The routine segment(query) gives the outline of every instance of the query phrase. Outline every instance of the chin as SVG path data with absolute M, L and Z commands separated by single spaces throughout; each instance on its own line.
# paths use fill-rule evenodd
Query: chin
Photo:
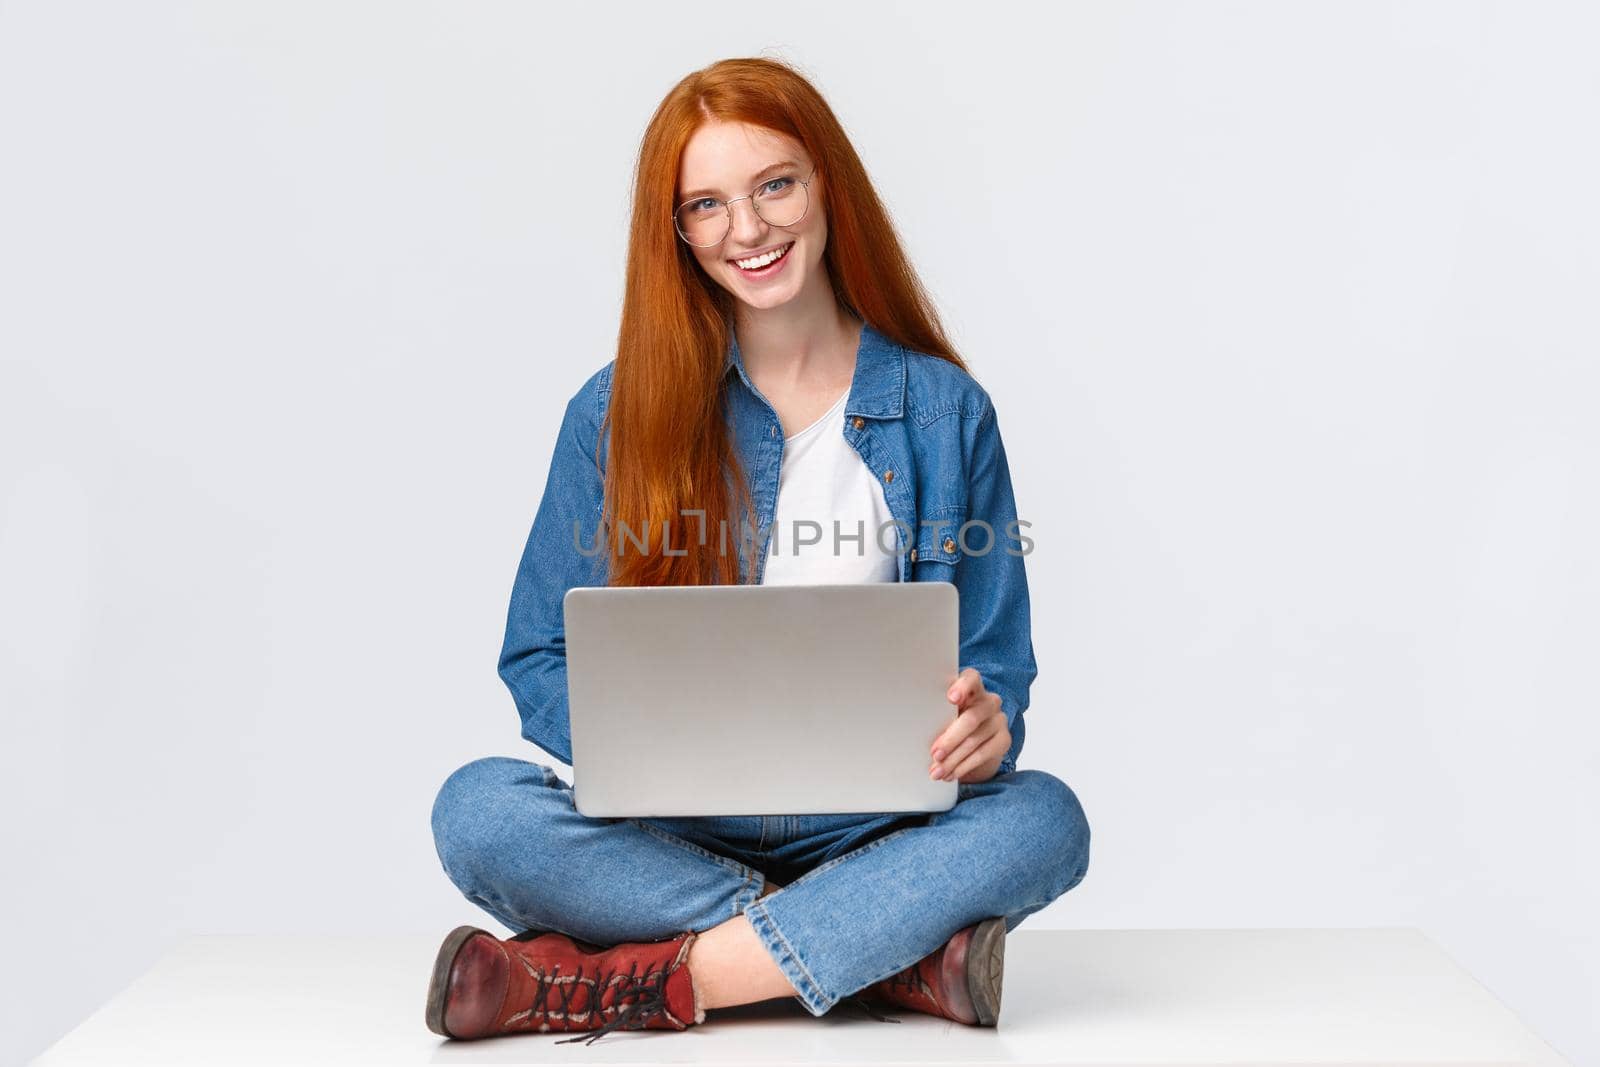
M 753 306 L 765 308 L 774 307 L 790 301 L 799 295 L 808 283 L 810 263 L 796 262 L 789 269 L 781 285 L 767 287 L 750 284 L 736 274 L 737 268 L 728 268 L 736 273 L 728 282 L 734 293 Z
M 753 307 L 777 307 L 781 304 L 786 304 L 800 294 L 800 286 L 785 286 L 779 290 L 752 290 L 741 285 L 735 292 L 741 300 Z
M 791 301 L 798 294 L 799 290 L 777 292 L 773 291 L 751 294 L 744 290 L 737 291 L 735 295 L 748 306 L 757 309 L 764 310 L 777 307 Z

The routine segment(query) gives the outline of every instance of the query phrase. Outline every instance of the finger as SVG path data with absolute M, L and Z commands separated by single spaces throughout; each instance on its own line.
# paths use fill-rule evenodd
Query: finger
M 963 707 L 978 692 L 982 690 L 981 676 L 975 668 L 967 667 L 960 672 L 947 693 L 947 698 L 958 707 Z
M 932 758 L 937 761 L 952 753 L 957 746 L 982 724 L 982 716 L 965 713 L 959 713 L 954 721 L 945 728 L 932 747 Z
M 936 774 L 940 779 L 952 777 L 950 772 L 971 754 L 981 748 L 986 738 L 980 735 L 975 735 L 966 739 L 954 748 L 949 755 L 936 762 Z
M 961 702 L 956 709 L 957 717 L 945 730 L 931 747 L 934 760 L 940 759 L 943 754 L 951 752 L 964 736 L 987 716 L 983 713 L 987 704 L 987 715 L 999 713 L 1001 709 L 999 696 L 984 690 L 981 675 L 973 668 L 967 668 L 952 690 L 962 692 Z M 971 692 L 963 687 L 975 684 L 976 690 Z M 980 720 L 977 724 L 962 720 Z
M 996 754 L 994 745 L 986 744 L 965 758 L 955 771 L 952 777 L 959 782 L 964 776 L 971 775 L 986 765 Z
M 930 748 L 936 760 L 949 753 L 966 737 L 981 724 L 982 715 L 974 714 L 968 709 L 957 709 L 953 720 L 947 724 Z
M 938 776 L 942 778 L 952 777 L 948 772 L 957 766 L 973 752 L 984 746 L 994 732 L 988 729 L 976 729 L 973 733 L 952 749 L 948 756 L 936 760 L 937 766 L 946 772 Z

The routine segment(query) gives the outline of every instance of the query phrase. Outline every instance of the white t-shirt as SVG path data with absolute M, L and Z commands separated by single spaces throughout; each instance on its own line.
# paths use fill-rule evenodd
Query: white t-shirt
M 889 550 L 879 546 L 878 529 L 893 521 L 882 488 L 857 451 L 843 436 L 843 413 L 848 391 L 824 415 L 807 427 L 784 439 L 778 496 L 762 585 L 843 584 L 898 580 L 897 533 L 893 525 L 883 530 L 882 540 Z

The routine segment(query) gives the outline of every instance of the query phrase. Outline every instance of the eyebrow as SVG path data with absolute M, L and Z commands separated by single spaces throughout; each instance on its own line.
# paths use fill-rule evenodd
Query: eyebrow
M 782 161 L 768 166 L 755 174 L 750 181 L 753 186 L 760 183 L 764 177 L 772 172 L 786 168 L 798 168 L 799 164 L 793 161 Z M 719 191 L 703 188 L 684 193 L 680 199 L 680 203 L 706 196 L 716 196 Z

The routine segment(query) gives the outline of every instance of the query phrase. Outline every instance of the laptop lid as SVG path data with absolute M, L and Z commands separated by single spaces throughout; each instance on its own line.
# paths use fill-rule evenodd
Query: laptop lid
M 947 582 L 742 586 L 573 587 L 563 598 L 575 807 L 589 817 L 858 813 L 949 810 L 956 803 L 957 783 L 929 778 L 931 744 L 956 715 L 945 694 L 958 673 L 959 591 Z

